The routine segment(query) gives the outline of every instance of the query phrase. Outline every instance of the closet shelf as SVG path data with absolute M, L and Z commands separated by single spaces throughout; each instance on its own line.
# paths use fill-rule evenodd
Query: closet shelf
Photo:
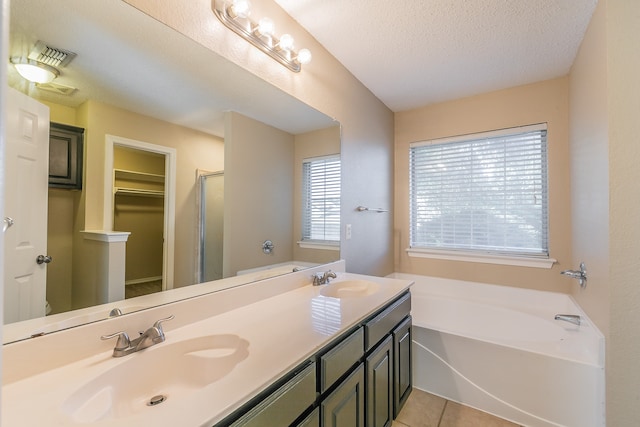
M 142 172 L 120 169 L 114 169 L 114 175 L 116 179 L 131 180 L 137 181 L 152 182 L 164 183 L 165 179 L 165 175 L 154 174 Z
M 161 198 L 164 197 L 164 191 L 158 190 L 152 190 L 133 188 L 119 187 L 115 187 L 115 194 L 118 195 L 136 196 L 143 197 L 157 197 Z

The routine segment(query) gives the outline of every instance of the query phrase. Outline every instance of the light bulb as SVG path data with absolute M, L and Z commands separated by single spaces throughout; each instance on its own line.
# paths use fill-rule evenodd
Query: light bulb
M 18 59 L 15 62 L 12 58 L 12 63 L 20 75 L 27 80 L 36 83 L 48 83 L 54 80 L 59 74 L 58 70 L 48 65 L 33 61 Z
M 311 63 L 312 55 L 309 49 L 304 48 L 299 51 L 296 60 L 301 64 L 308 64 L 310 61 Z
M 283 34 L 280 39 L 278 45 L 281 49 L 285 50 L 289 50 L 293 49 L 294 44 L 294 40 L 292 36 L 288 34 Z
M 242 18 L 246 18 L 250 16 L 251 10 L 251 4 L 249 0 L 233 0 L 232 5 L 229 7 L 228 12 L 233 18 L 239 17 Z
M 270 18 L 266 17 L 260 19 L 258 26 L 256 30 L 258 34 L 258 35 L 271 36 L 275 33 L 274 32 L 275 28 L 274 23 Z

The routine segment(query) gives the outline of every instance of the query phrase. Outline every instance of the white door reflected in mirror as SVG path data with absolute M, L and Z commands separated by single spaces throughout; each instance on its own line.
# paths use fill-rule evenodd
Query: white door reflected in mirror
M 6 229 L 4 234 L 5 244 L 4 311 L 4 324 L 44 316 L 46 303 L 46 262 L 38 263 L 38 255 L 47 252 L 47 201 L 48 179 L 49 115 L 48 107 L 13 89 L 7 88 L 7 139 L 5 165 L 6 176 L 14 177 L 6 186 L 5 211 L 12 219 L 10 223 L 5 220 Z

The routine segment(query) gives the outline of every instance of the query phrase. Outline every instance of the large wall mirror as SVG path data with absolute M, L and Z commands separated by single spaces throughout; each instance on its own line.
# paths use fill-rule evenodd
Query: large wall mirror
M 46 290 L 41 317 L 5 320 L 4 343 L 107 318 L 112 307 L 127 312 L 237 285 L 339 259 L 339 244 L 308 242 L 301 245 L 303 161 L 340 155 L 340 126 L 334 120 L 304 104 L 120 0 L 89 2 L 82 0 L 14 0 L 10 12 L 10 52 L 13 63 L 49 48 L 75 53 L 70 61 L 57 66 L 60 74 L 51 83 L 39 84 L 28 82 L 9 65 L 8 86 L 48 107 L 51 122 L 84 129 L 82 189 L 48 187 L 47 245 L 45 252 L 53 260 L 38 267 L 46 270 Z M 110 273 L 96 268 L 90 235 L 125 236 L 126 260 L 121 302 L 95 286 Z M 11 303 L 7 293 L 7 278 L 3 278 L 6 305 Z M 20 185 L 15 177 L 7 176 L 7 185 Z M 333 207 L 339 223 L 339 204 Z

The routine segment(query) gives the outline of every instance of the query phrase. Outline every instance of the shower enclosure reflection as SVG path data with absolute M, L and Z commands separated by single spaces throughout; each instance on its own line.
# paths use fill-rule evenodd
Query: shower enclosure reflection
M 224 225 L 224 172 L 211 172 L 207 173 L 200 173 L 198 178 L 199 192 L 199 254 L 198 259 L 200 264 L 199 269 L 199 282 L 206 282 L 223 278 L 223 247 Z

